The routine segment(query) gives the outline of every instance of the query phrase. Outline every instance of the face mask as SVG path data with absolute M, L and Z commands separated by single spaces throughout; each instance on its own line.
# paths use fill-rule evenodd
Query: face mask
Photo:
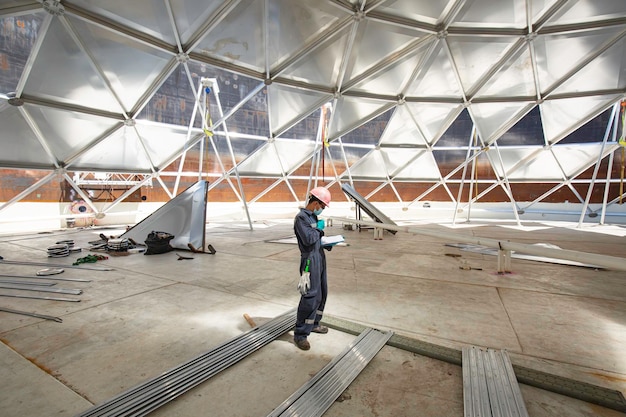
M 322 213 L 323 209 L 317 209 L 312 212 L 317 216 L 318 216 Z

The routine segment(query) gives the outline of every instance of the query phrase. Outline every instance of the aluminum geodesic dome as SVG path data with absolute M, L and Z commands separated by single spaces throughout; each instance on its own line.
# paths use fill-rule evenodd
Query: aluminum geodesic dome
M 507 201 L 515 215 L 538 201 L 569 201 L 585 204 L 603 202 L 603 210 L 622 200 L 623 164 L 623 101 L 626 97 L 626 3 L 622 0 L 211 0 L 87 0 L 55 1 L 1 0 L 0 7 L 0 135 L 4 202 L 24 200 L 53 181 L 62 182 L 89 204 L 94 195 L 83 191 L 91 184 L 116 184 L 126 189 L 113 197 L 120 202 L 148 183 L 170 198 L 200 174 L 209 181 L 215 200 L 234 198 L 247 204 L 262 200 L 301 201 L 314 181 L 337 190 L 340 183 L 349 183 L 372 200 L 400 202 L 406 206 L 425 200 L 468 204 L 474 201 Z

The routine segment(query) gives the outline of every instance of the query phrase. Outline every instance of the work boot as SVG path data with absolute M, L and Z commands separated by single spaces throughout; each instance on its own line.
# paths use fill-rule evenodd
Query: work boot
M 298 339 L 294 338 L 294 342 L 299 349 L 304 350 L 309 350 L 310 348 L 310 344 L 307 339 Z
M 312 330 L 312 332 L 323 334 L 329 333 L 328 332 L 328 327 L 321 325 L 317 325 L 319 326 L 315 326 Z

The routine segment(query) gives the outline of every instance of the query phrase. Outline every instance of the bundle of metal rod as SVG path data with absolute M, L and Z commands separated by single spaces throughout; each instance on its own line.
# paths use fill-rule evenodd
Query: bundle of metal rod
M 133 416 L 137 417 L 146 415 L 198 385 L 274 340 L 294 327 L 296 318 L 294 309 L 287 312 L 260 326 L 256 327 L 161 375 L 120 394 L 115 397 L 78 415 L 77 417 L 98 416 Z
M 286 416 L 321 416 L 351 383 L 387 342 L 393 333 L 389 332 L 382 332 L 369 328 L 364 331 L 341 353 L 312 378 L 271 413 L 267 417 Z

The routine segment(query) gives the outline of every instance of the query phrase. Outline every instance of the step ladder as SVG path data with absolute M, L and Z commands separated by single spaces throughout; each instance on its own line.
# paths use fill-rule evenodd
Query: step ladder
M 463 394 L 464 400 L 464 417 L 528 417 L 528 415 L 511 362 L 505 350 L 483 349 L 474 346 L 463 348 L 462 353 Z

